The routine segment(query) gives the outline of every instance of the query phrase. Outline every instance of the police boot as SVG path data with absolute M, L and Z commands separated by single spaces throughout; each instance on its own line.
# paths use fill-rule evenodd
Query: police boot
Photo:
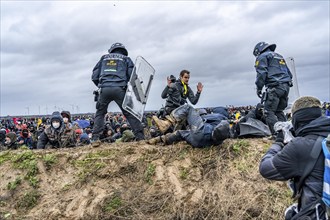
M 165 133 L 171 126 L 172 125 L 171 121 L 167 120 L 162 120 L 157 118 L 159 117 L 156 116 L 152 116 L 152 118 L 154 121 L 156 125 L 160 131 L 161 133 Z
M 158 143 L 162 142 L 161 138 L 159 135 L 158 137 L 152 138 L 147 141 L 148 143 L 152 145 L 156 145 Z

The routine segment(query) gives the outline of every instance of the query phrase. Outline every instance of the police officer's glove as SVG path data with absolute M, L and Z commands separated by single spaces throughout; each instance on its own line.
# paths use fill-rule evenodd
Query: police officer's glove
M 260 98 L 262 98 L 262 90 L 257 90 L 257 96 Z
M 282 130 L 281 130 L 279 131 L 278 131 L 276 135 L 275 142 L 276 143 L 282 147 L 284 146 L 284 134 Z

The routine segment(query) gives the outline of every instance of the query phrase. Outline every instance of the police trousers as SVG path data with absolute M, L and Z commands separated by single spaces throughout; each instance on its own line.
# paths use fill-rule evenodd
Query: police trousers
M 101 88 L 101 89 L 98 100 L 96 104 L 96 112 L 94 121 L 93 132 L 93 136 L 99 137 L 102 132 L 103 132 L 105 120 L 104 118 L 107 112 L 108 106 L 110 102 L 115 101 L 118 106 L 121 110 L 123 114 L 126 118 L 129 123 L 136 138 L 136 140 L 143 140 L 144 138 L 143 127 L 141 122 L 131 114 L 122 108 L 122 104 L 125 96 L 126 91 L 126 87 L 103 87 L 105 88 Z

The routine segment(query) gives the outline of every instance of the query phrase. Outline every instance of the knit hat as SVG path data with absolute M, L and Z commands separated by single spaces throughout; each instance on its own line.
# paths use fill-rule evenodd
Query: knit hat
M 306 108 L 317 107 L 321 108 L 321 104 L 320 100 L 314 97 L 310 96 L 305 96 L 298 98 L 293 104 L 291 110 L 292 115 L 299 110 Z

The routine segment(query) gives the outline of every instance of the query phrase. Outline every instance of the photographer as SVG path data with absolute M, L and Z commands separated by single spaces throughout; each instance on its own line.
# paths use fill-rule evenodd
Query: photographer
M 308 96 L 299 97 L 293 104 L 292 109 L 292 125 L 295 136 L 291 141 L 287 142 L 284 135 L 283 131 L 278 133 L 275 141 L 263 157 L 260 163 L 259 168 L 260 174 L 266 179 L 279 181 L 292 180 L 294 192 L 293 198 L 297 199 L 298 204 L 294 204 L 287 209 L 285 216 L 285 220 L 294 219 L 325 219 L 325 206 L 317 206 L 322 196 L 323 184 L 324 162 L 324 156 L 322 152 L 318 152 L 315 156 L 314 154 L 316 146 L 314 146 L 320 136 L 322 139 L 328 135 L 330 130 L 330 118 L 322 116 L 320 100 L 314 97 Z M 316 215 L 320 216 L 317 218 Z
M 167 85 L 160 96 L 164 99 L 166 99 L 165 110 L 165 114 L 168 115 L 175 109 L 178 107 L 187 103 L 187 97 L 191 103 L 191 104 L 195 105 L 198 101 L 203 88 L 202 82 L 201 84 L 200 81 L 197 85 L 197 92 L 194 96 L 194 93 L 188 84 L 190 77 L 190 72 L 187 70 L 182 70 L 180 73 L 180 77 L 178 80 L 172 75 L 169 77 L 167 77 Z

